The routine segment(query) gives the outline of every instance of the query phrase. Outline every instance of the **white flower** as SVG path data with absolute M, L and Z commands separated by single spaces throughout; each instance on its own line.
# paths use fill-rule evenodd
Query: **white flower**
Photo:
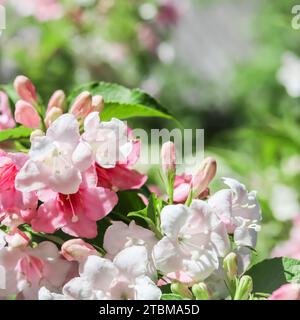
M 132 149 L 132 143 L 128 141 L 128 129 L 125 123 L 113 117 L 110 122 L 100 122 L 99 116 L 99 112 L 91 112 L 86 118 L 84 122 L 84 129 L 83 140 L 90 145 L 96 162 L 101 166 L 105 168 L 114 168 L 117 162 L 125 162 Z
M 163 208 L 161 215 L 161 228 L 165 236 L 154 248 L 154 257 L 157 269 L 165 274 L 182 272 L 195 281 L 201 281 L 208 277 L 219 265 L 218 257 L 224 256 L 228 251 L 230 245 L 227 233 L 225 227 L 214 213 L 206 202 L 199 200 L 194 200 L 190 207 L 183 205 L 169 205 Z
M 93 255 L 89 256 L 80 266 L 79 277 L 74 278 L 67 283 L 62 290 L 62 294 L 52 293 L 44 287 L 39 291 L 39 300 L 46 300 L 72 299 L 79 300 L 108 300 L 112 299 L 139 300 L 159 300 L 161 296 L 161 292 L 149 277 L 148 258 L 147 250 L 141 246 L 133 246 L 123 250 L 114 258 L 113 262 L 109 260 Z
M 72 194 L 77 192 L 82 179 L 81 172 L 89 168 L 91 164 L 91 149 L 87 146 L 78 145 L 80 137 L 79 130 L 79 125 L 75 117 L 70 114 L 64 114 L 51 124 L 45 136 L 33 137 L 31 148 L 29 154 L 29 159 L 22 168 L 16 177 L 16 188 L 21 191 L 26 192 L 47 188 L 51 188 L 54 191 L 65 194 Z
M 284 86 L 287 92 L 291 97 L 295 98 L 300 97 L 300 60 L 294 53 L 290 52 L 285 52 L 282 58 L 282 65 L 278 71 L 277 76 L 278 81 Z
M 237 246 L 242 246 L 255 248 L 257 239 L 257 233 L 260 229 L 261 211 L 256 196 L 256 192 L 252 191 L 248 193 L 245 186 L 234 179 L 228 178 L 223 178 L 224 183 L 232 189 L 225 189 L 218 192 L 211 197 L 208 202 L 212 209 L 218 216 L 225 225 L 227 229 L 227 232 L 234 235 L 234 240 Z

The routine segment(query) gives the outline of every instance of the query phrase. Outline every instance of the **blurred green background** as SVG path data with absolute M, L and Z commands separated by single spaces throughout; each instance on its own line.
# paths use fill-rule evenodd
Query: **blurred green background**
M 0 0 L 7 10 L 7 28 L 0 38 L 0 83 L 10 83 L 17 74 L 25 74 L 35 83 L 41 95 L 46 101 L 55 89 L 62 89 L 68 92 L 74 85 L 93 80 L 102 80 L 119 83 L 129 87 L 140 87 L 159 99 L 186 128 L 205 128 L 205 154 L 214 155 L 219 161 L 219 176 L 231 176 L 246 184 L 249 189 L 257 190 L 263 209 L 263 227 L 259 237 L 257 260 L 270 256 L 275 245 L 288 238 L 292 222 L 300 213 L 299 193 L 300 181 L 300 132 L 299 128 L 300 110 L 300 31 L 292 28 L 292 8 L 298 1 L 266 0 L 113 0 Z M 162 127 L 171 125 L 157 119 L 146 122 L 135 121 L 134 126 Z M 217 178 L 211 189 L 216 190 L 220 185 Z

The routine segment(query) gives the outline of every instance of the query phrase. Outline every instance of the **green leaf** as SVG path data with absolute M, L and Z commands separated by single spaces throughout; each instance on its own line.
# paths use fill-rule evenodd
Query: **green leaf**
M 253 266 L 247 273 L 247 274 L 251 276 L 253 280 L 253 291 L 256 292 L 271 293 L 282 285 L 291 282 L 295 282 L 300 283 L 300 260 L 282 257 L 283 258 L 278 258 L 268 259 L 261 262 Z
M 184 300 L 184 298 L 177 294 L 173 294 L 172 293 L 168 294 L 162 294 L 161 299 L 162 300 Z
M 0 131 L 0 142 L 6 141 L 9 140 L 16 140 L 24 138 L 29 138 L 33 130 L 22 126 L 21 126 L 11 129 Z
M 80 93 L 84 91 L 88 91 L 93 95 L 101 95 L 105 101 L 105 105 L 104 109 L 101 113 L 101 119 L 105 121 L 109 120 L 113 117 L 121 119 L 126 119 L 136 117 L 158 117 L 170 119 L 174 119 L 164 107 L 148 94 L 139 89 L 129 89 L 120 85 L 103 82 L 96 82 L 88 84 L 79 87 L 72 92 L 68 98 L 68 102 L 70 105 Z

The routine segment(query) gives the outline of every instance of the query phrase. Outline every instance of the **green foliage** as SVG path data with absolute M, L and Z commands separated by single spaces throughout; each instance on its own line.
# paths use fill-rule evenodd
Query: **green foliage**
M 172 119 L 173 118 L 165 108 L 153 98 L 151 96 L 139 89 L 128 89 L 120 85 L 102 82 L 95 82 L 81 86 L 74 90 L 69 96 L 68 101 L 71 104 L 74 99 L 83 91 L 88 91 L 95 95 L 101 95 L 104 99 L 105 103 L 105 107 L 101 115 L 101 120 L 109 120 L 114 117 L 121 119 L 126 119 L 136 117 L 160 117 L 168 119 Z
M 11 129 L 8 129 L 0 131 L 0 142 L 7 141 L 11 141 L 18 140 L 26 138 L 29 138 L 32 131 L 33 130 L 28 128 L 21 126 Z
M 270 294 L 282 285 L 288 282 L 293 282 L 300 283 L 300 260 L 298 260 L 282 257 L 284 258 L 276 258 L 265 260 L 253 266 L 247 273 L 247 274 L 251 276 L 253 280 L 253 292 L 271 293 Z

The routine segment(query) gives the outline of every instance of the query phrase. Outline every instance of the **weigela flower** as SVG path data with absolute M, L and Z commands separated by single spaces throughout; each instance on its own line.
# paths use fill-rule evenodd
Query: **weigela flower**
M 7 153 L 3 151 L 0 151 L 0 219 L 1 223 L 12 228 L 16 227 L 28 219 L 28 217 L 34 215 L 38 201 L 37 195 L 33 192 L 22 192 L 15 189 L 15 179 L 18 173 L 28 158 L 24 153 Z
M 88 147 L 85 148 L 79 145 L 80 134 L 79 133 L 79 125 L 75 117 L 70 114 L 64 114 L 51 124 L 47 131 L 45 136 L 38 136 L 33 138 L 28 160 L 21 169 L 16 178 L 16 188 L 21 191 L 26 192 L 48 188 L 52 190 L 66 195 L 76 193 L 82 181 L 82 177 L 81 173 L 89 168 L 91 164 L 90 158 L 92 153 Z
M 37 215 L 32 219 L 31 224 L 34 230 L 42 232 L 51 233 L 55 232 L 57 229 L 61 229 L 66 233 L 76 237 L 93 238 L 97 236 L 97 221 L 106 216 L 113 208 L 117 204 L 118 199 L 114 192 L 108 189 L 97 187 L 97 177 L 93 166 L 82 175 L 83 181 L 79 187 L 79 190 L 75 193 L 67 195 L 47 190 L 38 193 L 40 200 L 44 202 L 38 209 Z
M 154 258 L 157 269 L 172 278 L 178 278 L 179 282 L 184 275 L 191 281 L 201 281 L 207 278 L 219 265 L 219 258 L 225 255 L 229 249 L 229 239 L 227 235 L 225 227 L 206 202 L 199 200 L 193 200 L 190 207 L 181 204 L 175 205 L 169 205 L 163 208 L 161 215 L 161 229 L 165 236 L 154 247 Z
M 62 294 L 53 293 L 43 287 L 39 293 L 39 299 L 44 300 L 55 300 L 66 299 L 70 300 L 74 299 L 79 300 L 106 300 L 110 299 L 119 300 L 159 300 L 161 296 L 161 292 L 156 286 L 149 276 L 148 265 L 148 254 L 146 249 L 141 246 L 132 246 L 121 251 L 112 261 L 93 255 L 89 256 L 80 266 L 79 275 L 81 276 L 72 279 L 63 287 Z
M 62 286 L 66 281 L 73 267 L 72 263 L 62 259 L 57 248 L 53 243 L 46 241 L 40 243 L 37 247 L 33 248 L 25 245 L 23 241 L 16 241 L 15 238 L 13 242 L 9 242 L 8 246 L 2 247 L 0 250 L 0 266 L 3 271 L 4 269 L 4 288 L 0 290 L 0 297 L 4 298 L 8 296 L 16 296 L 17 299 L 37 299 L 39 290 L 42 285 L 52 290 L 60 290 Z M 20 244 L 20 246 L 10 246 L 13 244 Z M 7 240 L 12 240 L 12 238 L 7 238 Z
M 230 189 L 226 189 L 216 192 L 208 201 L 209 205 L 211 206 L 226 227 L 228 233 L 234 235 L 234 241 L 237 246 L 242 246 L 255 248 L 257 239 L 257 233 L 260 229 L 261 211 L 256 196 L 256 192 L 252 191 L 248 193 L 245 186 L 234 179 L 228 178 L 223 178 L 224 183 L 230 187 Z
M 272 300 L 300 300 L 300 284 L 294 283 L 289 283 L 283 285 L 272 293 L 272 295 L 267 299 Z
M 135 221 L 133 219 L 128 226 L 126 223 L 119 221 L 114 221 L 111 226 L 107 229 L 105 233 L 103 247 L 107 254 L 106 256 L 110 258 L 114 258 L 119 252 L 126 248 L 133 246 L 141 246 L 145 247 L 148 253 L 149 259 L 149 264 L 151 261 L 151 266 L 155 271 L 155 268 L 152 256 L 152 252 L 154 245 L 158 242 L 153 232 L 140 226 L 136 225 Z
M 133 148 L 132 143 L 128 139 L 128 128 L 123 122 L 115 118 L 108 122 L 100 122 L 99 113 L 97 112 L 91 112 L 86 118 L 84 122 L 84 134 L 82 135 L 83 141 L 90 145 L 94 158 L 98 165 L 104 168 L 114 168 L 117 162 L 126 163 L 127 159 Z

